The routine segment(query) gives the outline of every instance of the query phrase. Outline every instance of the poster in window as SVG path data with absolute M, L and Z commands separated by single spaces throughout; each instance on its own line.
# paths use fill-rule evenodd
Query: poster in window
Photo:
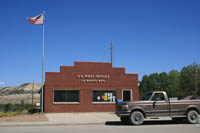
M 108 96 L 107 99 L 110 100 L 110 96 Z
M 109 97 L 105 96 L 104 97 L 104 101 L 107 101 L 107 98 Z
M 103 101 L 104 100 L 104 96 L 102 96 Z
M 100 96 L 97 96 L 97 97 L 98 102 L 101 98 Z
M 112 98 L 110 96 L 108 100 L 111 102 L 112 102 Z
M 114 95 L 113 98 L 113 102 L 115 102 L 116 97 Z

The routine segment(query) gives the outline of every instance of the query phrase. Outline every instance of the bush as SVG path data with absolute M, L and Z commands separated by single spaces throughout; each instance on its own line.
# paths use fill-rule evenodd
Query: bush
M 12 111 L 13 111 L 14 107 L 12 104 L 6 104 L 5 107 L 5 112 Z
M 28 110 L 32 108 L 32 105 L 30 104 L 24 104 L 22 101 L 21 104 L 0 104 L 0 111 L 3 112 L 14 112 L 19 111 L 20 112 L 24 110 Z
M 34 108 L 33 109 L 29 109 L 28 112 L 29 114 L 40 113 L 40 109 Z

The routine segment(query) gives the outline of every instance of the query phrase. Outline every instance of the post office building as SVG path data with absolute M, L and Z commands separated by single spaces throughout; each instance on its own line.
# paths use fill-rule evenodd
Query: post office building
M 114 112 L 115 110 L 116 99 L 121 99 L 124 101 L 131 101 L 138 100 L 139 96 L 138 87 L 138 74 L 125 74 L 125 67 L 112 67 L 112 63 L 92 62 L 75 62 L 73 66 L 60 66 L 60 72 L 46 72 L 45 75 L 44 100 L 44 112 Z

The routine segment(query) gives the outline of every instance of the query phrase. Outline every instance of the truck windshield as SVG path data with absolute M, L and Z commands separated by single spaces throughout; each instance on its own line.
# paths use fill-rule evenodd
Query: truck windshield
M 146 94 L 145 92 L 143 96 L 140 100 L 144 101 L 149 100 L 152 94 L 152 92 L 147 92 Z

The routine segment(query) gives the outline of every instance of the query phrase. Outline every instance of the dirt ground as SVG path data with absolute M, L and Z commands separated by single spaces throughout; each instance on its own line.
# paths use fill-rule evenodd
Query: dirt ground
M 0 122 L 36 122 L 39 121 L 37 122 L 42 121 L 48 121 L 48 118 L 43 114 L 23 114 L 21 115 L 12 116 L 6 117 L 2 117 L 0 118 Z

